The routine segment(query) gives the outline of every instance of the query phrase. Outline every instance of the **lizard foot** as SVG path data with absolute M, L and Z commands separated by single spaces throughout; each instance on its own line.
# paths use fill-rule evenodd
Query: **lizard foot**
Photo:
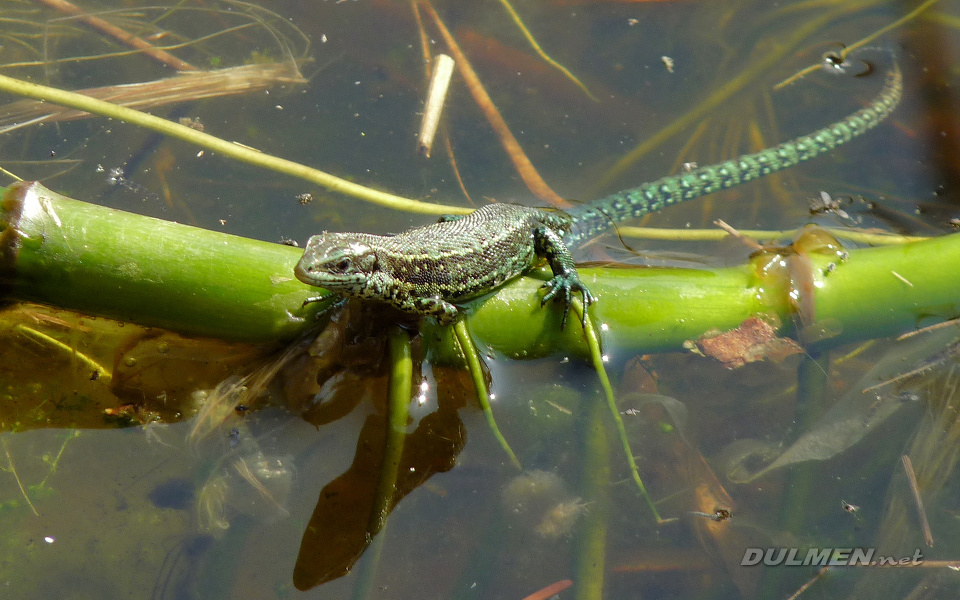
M 411 299 L 408 304 L 400 307 L 403 310 L 420 314 L 434 316 L 441 326 L 446 326 L 451 325 L 456 321 L 459 316 L 459 311 L 454 305 L 439 298 L 435 297 L 421 297 Z
M 323 315 L 331 313 L 333 311 L 341 309 L 345 307 L 348 301 L 348 298 L 342 296 L 338 298 L 334 298 L 330 305 L 314 314 L 314 320 L 319 321 Z M 301 308 L 307 307 L 311 303 L 327 301 L 331 300 L 331 294 L 326 295 L 310 297 L 303 301 Z
M 572 299 L 572 294 L 576 292 L 582 293 L 583 307 L 582 326 L 586 328 L 587 309 L 596 299 L 583 283 L 575 272 L 569 273 L 556 275 L 541 287 L 548 289 L 541 302 L 541 306 L 545 306 L 552 299 L 560 299 L 563 303 L 563 315 L 561 323 L 561 331 L 565 326 Z

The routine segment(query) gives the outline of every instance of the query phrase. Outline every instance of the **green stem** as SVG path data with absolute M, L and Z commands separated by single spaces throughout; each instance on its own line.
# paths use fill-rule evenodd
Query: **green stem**
M 599 600 L 603 598 L 604 579 L 606 571 L 606 549 L 609 523 L 611 474 L 604 417 L 605 407 L 601 402 L 591 402 L 583 432 L 583 450 L 584 454 L 581 490 L 582 497 L 589 503 L 589 509 L 585 513 L 575 539 L 575 583 L 574 596 L 576 600 Z
M 829 378 L 828 374 L 831 367 L 829 351 L 823 351 L 805 356 L 798 367 L 794 438 L 805 432 L 811 431 L 818 419 L 831 405 Z M 814 483 L 819 470 L 816 462 L 807 462 L 796 466 L 787 473 L 785 491 L 780 513 L 780 525 L 783 530 L 798 533 L 804 530 L 809 504 L 815 496 Z
M 584 84 L 564 66 L 556 61 L 545 53 L 508 0 L 499 0 L 501 4 L 505 9 L 535 52 L 546 62 L 559 71 L 566 77 L 578 86 L 589 98 L 595 102 L 601 101 L 592 94 Z
M 762 272 L 764 258 L 759 255 L 744 265 L 718 269 L 597 267 L 580 269 L 581 278 L 599 299 L 591 309 L 595 323 L 606 325 L 605 346 L 623 354 L 678 350 L 711 329 L 732 330 L 753 315 L 777 316 L 782 324 L 780 334 L 794 333 L 795 301 L 790 300 L 791 289 L 785 273 Z M 960 315 L 960 278 L 948 265 L 960 264 L 960 233 L 917 242 L 849 251 L 849 259 L 840 262 L 832 255 L 808 253 L 812 281 L 802 292 L 811 294 L 817 320 L 832 334 L 811 345 L 815 351 L 857 341 L 900 334 Z M 558 352 L 574 352 L 587 357 L 588 350 L 577 328 L 559 329 L 559 311 L 552 307 L 540 308 L 540 287 L 550 271 L 544 270 L 511 283 L 494 296 L 476 304 L 470 315 L 471 333 L 487 349 L 514 358 L 532 358 Z
M 366 559 L 360 566 L 353 596 L 356 600 L 361 600 L 377 596 L 373 593 L 377 569 L 384 542 L 389 513 L 394 503 L 398 472 L 403 452 L 409 418 L 409 406 L 411 398 L 413 367 L 410 337 L 408 333 L 399 327 L 394 327 L 388 335 L 389 356 L 391 368 L 389 384 L 388 413 L 388 423 L 382 464 L 375 492 L 368 532 L 375 537 L 368 551 Z
M 389 385 L 388 424 L 384 454 L 384 461 L 378 483 L 375 506 L 368 531 L 376 533 L 384 527 L 394 499 L 398 471 L 402 456 L 409 418 L 409 406 L 411 399 L 413 368 L 410 337 L 408 333 L 399 327 L 394 327 L 389 335 L 389 355 L 391 370 Z
M 21 96 L 49 102 L 125 122 L 202 147 L 226 157 L 314 183 L 335 192 L 351 196 L 394 209 L 427 214 L 465 214 L 473 211 L 465 208 L 425 203 L 365 187 L 293 161 L 269 155 L 252 148 L 228 141 L 174 122 L 130 108 L 121 106 L 78 93 L 45 86 L 0 75 L 0 90 Z
M 615 424 L 620 442 L 631 472 L 632 479 L 638 488 L 641 495 L 646 502 L 658 524 L 663 523 L 655 504 L 650 497 L 640 476 L 639 469 L 630 446 L 626 430 L 617 405 L 615 395 L 606 372 L 598 334 L 592 320 L 583 318 L 583 304 L 577 301 L 573 305 L 585 326 L 583 330 L 590 353 L 592 362 L 601 384 L 606 400 L 608 410 Z
M 522 470 L 522 465 L 497 426 L 489 400 L 489 395 L 484 378 L 480 357 L 467 329 L 464 320 L 460 318 L 453 327 L 456 337 L 474 383 L 478 400 L 491 431 L 507 455 L 511 462 L 518 470 Z
M 303 251 L 295 248 L 237 237 L 96 206 L 60 196 L 37 184 L 22 183 L 11 186 L 0 202 L 0 297 L 37 302 L 195 334 L 246 341 L 273 341 L 293 338 L 314 323 L 316 314 L 327 303 L 302 304 L 318 291 L 294 279 L 292 270 Z
M 831 367 L 829 353 L 825 351 L 805 356 L 798 367 L 796 401 L 793 434 L 794 439 L 804 432 L 809 432 L 818 418 L 830 404 L 828 374 Z M 815 486 L 816 479 L 821 470 L 820 463 L 810 461 L 794 465 L 785 475 L 784 491 L 780 507 L 779 524 L 781 531 L 799 535 L 806 531 L 810 502 L 817 503 L 819 499 Z M 760 580 L 758 598 L 777 597 L 781 580 L 776 574 L 774 569 L 765 569 Z
M 312 326 L 324 302 L 301 306 L 305 298 L 326 293 L 296 281 L 291 272 L 302 251 L 295 248 L 245 239 L 96 206 L 63 197 L 34 183 L 11 185 L 0 201 L 0 299 L 33 301 L 197 335 L 248 341 L 273 341 L 293 338 Z M 761 256 L 742 266 L 717 269 L 590 267 L 579 272 L 599 300 L 591 309 L 595 322 L 604 324 L 606 347 L 622 353 L 675 351 L 712 328 L 728 331 L 756 313 L 780 316 L 784 334 L 792 331 L 793 308 L 788 275 L 762 271 Z M 848 259 L 838 263 L 836 256 L 808 253 L 813 280 L 804 292 L 812 294 L 818 320 L 836 335 L 816 343 L 819 349 L 858 340 L 895 335 L 960 315 L 957 271 L 948 267 L 960 263 L 960 233 L 901 245 L 851 250 Z M 511 283 L 494 295 L 467 306 L 471 335 L 486 351 L 520 359 L 562 353 L 589 356 L 589 350 L 577 327 L 559 328 L 560 313 L 555 306 L 540 308 L 540 286 L 549 273 L 536 271 Z M 455 342 L 430 347 L 431 357 L 459 360 Z M 427 340 L 454 338 L 426 320 Z

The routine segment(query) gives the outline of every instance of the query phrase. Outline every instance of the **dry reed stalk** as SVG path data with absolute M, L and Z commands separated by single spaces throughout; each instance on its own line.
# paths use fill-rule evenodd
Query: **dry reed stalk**
M 280 83 L 306 83 L 294 62 L 283 63 L 255 64 L 208 71 L 187 72 L 171 77 L 153 81 L 85 89 L 77 92 L 88 96 L 130 108 L 141 109 L 174 103 L 260 91 Z M 32 100 L 23 100 L 0 106 L 0 134 L 38 123 L 61 122 L 86 118 L 92 115 L 86 112 Z
M 557 208 L 570 208 L 570 204 L 554 192 L 540 176 L 509 128 L 489 96 L 454 38 L 429 2 L 419 3 L 434 21 L 450 52 L 454 56 L 459 70 L 473 98 L 497 134 L 504 149 L 513 163 L 516 170 L 528 188 L 538 199 Z
M 455 61 L 449 55 L 439 54 L 434 59 L 432 65 L 432 74 L 424 107 L 422 123 L 418 138 L 418 152 L 426 158 L 430 158 L 433 142 L 440 120 L 450 82 L 455 65 Z
M 197 67 L 180 59 L 161 49 L 156 48 L 144 40 L 116 26 L 101 18 L 87 14 L 79 7 L 65 0 L 34 0 L 35 2 L 76 18 L 99 31 L 114 38 L 124 44 L 141 52 L 159 62 L 180 71 L 198 71 Z

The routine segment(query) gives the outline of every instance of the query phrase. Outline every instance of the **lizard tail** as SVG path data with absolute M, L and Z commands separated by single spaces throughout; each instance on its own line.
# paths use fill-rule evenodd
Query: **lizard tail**
M 812 133 L 764 150 L 720 163 L 694 169 L 684 174 L 665 177 L 636 187 L 620 191 L 590 203 L 576 207 L 568 211 L 573 220 L 571 229 L 564 237 L 565 244 L 571 248 L 577 247 L 613 226 L 617 222 L 658 211 L 667 206 L 737 185 L 792 166 L 825 153 L 878 125 L 897 107 L 902 95 L 902 74 L 895 64 L 887 74 L 883 88 L 869 105 L 839 121 Z

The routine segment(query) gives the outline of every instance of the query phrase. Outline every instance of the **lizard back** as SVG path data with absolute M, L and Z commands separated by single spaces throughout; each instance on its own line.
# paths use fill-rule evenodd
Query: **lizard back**
M 545 211 L 513 204 L 497 203 L 486 205 L 464 217 L 411 229 L 393 236 L 380 238 L 377 248 L 381 269 L 404 288 L 401 293 L 432 295 L 455 301 L 469 298 L 485 293 L 529 269 L 535 259 L 533 229 L 544 222 Z

